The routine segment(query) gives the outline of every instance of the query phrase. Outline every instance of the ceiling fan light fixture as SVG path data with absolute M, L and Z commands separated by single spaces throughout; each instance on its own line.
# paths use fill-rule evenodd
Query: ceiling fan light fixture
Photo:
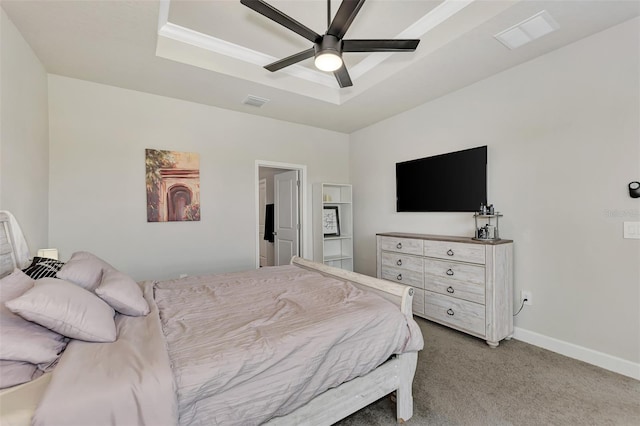
M 328 34 L 323 36 L 321 40 L 314 45 L 315 53 L 315 58 L 314 63 L 317 68 L 322 71 L 332 72 L 337 70 L 343 66 L 343 61 L 341 56 L 342 48 L 342 42 L 336 37 Z
M 342 58 L 334 51 L 327 51 L 316 54 L 314 63 L 317 68 L 322 71 L 332 72 L 338 70 L 343 64 Z
M 331 20 L 331 0 L 327 0 L 327 12 L 328 28 L 324 35 L 319 34 L 270 5 L 264 0 L 240 0 L 241 3 L 267 18 L 296 33 L 313 43 L 313 47 L 263 66 L 269 71 L 274 72 L 315 56 L 315 66 L 322 71 L 333 72 L 340 88 L 351 87 L 353 83 L 342 57 L 343 52 L 404 52 L 414 51 L 418 45 L 420 39 L 356 39 L 344 40 L 344 36 L 365 0 L 343 0 L 333 18 Z

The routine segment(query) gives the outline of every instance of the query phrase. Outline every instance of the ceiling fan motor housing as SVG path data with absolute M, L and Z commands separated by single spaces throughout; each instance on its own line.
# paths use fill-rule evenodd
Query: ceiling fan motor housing
M 314 44 L 315 56 L 317 56 L 322 53 L 328 53 L 329 50 L 335 52 L 338 56 L 342 56 L 342 40 L 341 40 L 334 36 L 327 34 L 322 37 L 320 41 Z

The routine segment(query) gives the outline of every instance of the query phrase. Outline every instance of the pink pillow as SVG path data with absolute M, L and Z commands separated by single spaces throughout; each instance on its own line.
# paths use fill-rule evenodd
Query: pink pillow
M 4 304 L 7 301 L 20 296 L 33 287 L 35 281 L 19 269 L 17 267 L 13 272 L 0 280 L 0 303 Z
M 149 312 L 149 307 L 147 302 L 144 298 L 140 286 L 129 276 L 114 269 L 112 270 L 106 270 L 103 275 L 101 283 L 95 292 L 99 297 L 105 301 L 119 313 L 131 316 L 146 316 Z
M 12 274 L 0 280 L 0 359 L 7 360 L 28 362 L 34 364 L 40 364 L 43 369 L 49 364 L 55 361 L 66 346 L 66 339 L 61 335 L 39 325 L 24 319 L 14 314 L 5 306 L 5 302 L 19 297 L 32 288 L 36 282 L 17 268 Z
M 24 318 L 71 338 L 93 342 L 113 342 L 116 338 L 116 330 L 114 320 L 114 310 L 106 303 L 94 294 L 72 283 L 58 279 L 50 278 L 43 278 L 31 289 L 16 299 L 9 301 L 5 305 L 8 309 Z
M 89 252 L 80 251 L 74 253 L 70 259 L 57 274 L 57 277 L 76 284 L 87 290 L 92 291 L 119 313 L 132 316 L 143 316 L 149 314 L 149 307 L 138 284 L 132 278 L 116 269 L 104 260 Z
M 38 376 L 37 371 L 37 367 L 34 365 L 26 362 L 14 361 L 0 360 L 0 389 L 2 389 L 28 382 L 34 379 Z
M 73 253 L 68 262 L 57 272 L 56 277 L 76 284 L 90 291 L 94 291 L 100 285 L 104 271 L 115 270 L 109 263 L 89 252 L 83 251 L 79 251 Z

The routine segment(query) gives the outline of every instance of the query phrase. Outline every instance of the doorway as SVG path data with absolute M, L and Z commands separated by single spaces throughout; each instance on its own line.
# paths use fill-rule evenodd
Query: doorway
M 304 245 L 307 240 L 307 233 L 304 207 L 307 199 L 306 188 L 306 165 L 301 165 L 257 160 L 255 173 L 256 177 L 256 268 L 263 266 L 275 266 L 289 263 L 292 255 L 302 257 L 306 251 Z

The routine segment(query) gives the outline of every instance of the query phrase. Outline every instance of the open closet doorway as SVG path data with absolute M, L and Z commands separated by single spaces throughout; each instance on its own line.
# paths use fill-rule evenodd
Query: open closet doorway
M 269 266 L 275 266 L 289 264 L 292 256 L 303 256 L 303 242 L 305 233 L 304 208 L 306 201 L 306 166 L 301 165 L 263 161 L 257 160 L 256 165 L 256 220 L 257 226 L 256 267 Z

